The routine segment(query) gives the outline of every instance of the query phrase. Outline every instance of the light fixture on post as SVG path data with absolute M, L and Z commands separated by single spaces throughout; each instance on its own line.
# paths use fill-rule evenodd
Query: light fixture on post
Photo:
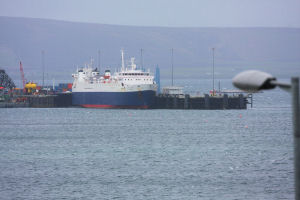
M 290 92 L 292 95 L 293 122 L 294 147 L 294 161 L 295 183 L 295 199 L 300 200 L 300 121 L 299 90 L 299 78 L 295 77 L 291 78 L 291 82 L 290 84 L 278 82 L 275 77 L 267 73 L 259 71 L 253 70 L 248 70 L 250 71 L 245 71 L 238 74 L 233 78 L 233 85 L 238 88 L 243 90 L 250 91 L 255 91 L 267 89 L 272 89 L 278 86 L 280 88 Z

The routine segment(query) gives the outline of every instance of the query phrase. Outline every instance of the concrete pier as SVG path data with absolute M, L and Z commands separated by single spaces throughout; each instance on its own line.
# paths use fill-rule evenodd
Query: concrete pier
M 247 97 L 246 97 L 242 94 L 241 94 L 234 96 L 228 96 L 228 94 L 225 94 L 221 96 L 211 96 L 207 94 L 203 95 L 205 96 L 199 97 L 190 97 L 190 95 L 179 96 L 173 95 L 161 95 L 157 96 L 155 100 L 155 104 L 150 108 L 155 109 L 199 109 L 208 110 L 239 109 L 247 109 Z
M 14 100 L 16 101 L 8 102 L 1 102 L 0 104 L 0 108 L 20 108 L 25 107 L 40 108 L 44 108 L 65 107 L 71 107 L 72 105 L 72 94 L 70 93 L 59 93 L 61 94 L 49 95 L 24 95 L 16 96 Z
M 203 96 L 199 97 L 192 97 L 187 94 L 185 95 L 159 95 L 155 97 L 155 104 L 149 108 L 154 109 L 195 109 L 212 110 L 235 109 L 247 109 L 248 97 L 241 94 L 233 96 L 229 96 L 226 94 L 219 96 L 211 96 L 207 94 Z M 28 95 L 20 96 L 18 97 L 25 101 L 20 102 L 10 103 L 0 103 L 0 108 L 11 108 L 24 107 L 43 108 L 66 107 L 72 107 L 72 93 L 59 93 L 61 94 L 49 95 Z
M 29 104 L 29 107 L 43 108 L 60 107 L 68 107 L 72 106 L 72 94 L 70 93 L 59 93 L 61 94 L 51 95 L 32 95 L 27 97 L 27 100 Z

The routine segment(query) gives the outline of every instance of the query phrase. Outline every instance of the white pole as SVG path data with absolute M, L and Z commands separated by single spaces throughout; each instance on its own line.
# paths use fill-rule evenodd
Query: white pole
M 173 47 L 171 50 L 171 60 L 172 74 L 172 87 L 173 85 Z
M 100 64 L 100 58 L 101 54 L 99 53 L 101 53 L 99 49 L 98 51 L 98 69 L 99 73 L 101 73 L 100 70 L 101 69 Z
M 215 48 L 212 48 L 213 54 L 213 74 L 212 72 L 213 78 L 213 97 L 215 95 L 215 91 L 214 87 L 215 89 L 214 84 L 214 52 Z
M 42 80 L 42 88 L 44 88 L 44 79 L 45 67 L 44 54 L 45 54 L 44 50 L 41 51 L 42 57 L 42 77 L 43 75 Z
M 143 49 L 141 48 L 140 52 L 141 50 L 141 68 L 143 71 Z
M 121 53 L 122 67 L 122 71 L 126 70 L 125 69 L 124 58 L 124 51 L 122 48 Z
M 293 115 L 293 123 L 294 141 L 294 162 L 295 182 L 295 198 L 296 200 L 300 200 L 300 117 L 299 94 L 299 78 L 292 78 L 291 82 L 292 88 L 291 86 L 292 91 L 292 95 Z

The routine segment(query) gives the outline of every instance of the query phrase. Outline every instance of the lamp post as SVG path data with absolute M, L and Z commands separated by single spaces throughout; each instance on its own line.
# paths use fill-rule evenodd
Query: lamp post
M 173 47 L 171 50 L 171 60 L 172 74 L 172 87 L 173 85 Z
M 213 64 L 212 68 L 212 72 L 213 84 L 213 96 L 215 96 L 215 91 L 214 82 L 215 84 L 214 77 L 214 56 L 215 48 L 212 48 L 213 56 L 213 63 L 211 64 Z
M 294 147 L 294 161 L 295 183 L 295 199 L 300 200 L 300 117 L 299 94 L 299 78 L 295 77 L 291 78 L 291 83 L 289 84 L 285 83 L 281 83 L 276 80 L 276 78 L 269 74 L 261 71 L 249 70 L 251 71 L 245 71 L 237 75 L 233 79 L 233 85 L 238 88 L 244 90 L 251 91 L 255 91 L 267 89 L 272 89 L 277 86 L 284 90 L 289 91 L 292 95 L 293 122 Z

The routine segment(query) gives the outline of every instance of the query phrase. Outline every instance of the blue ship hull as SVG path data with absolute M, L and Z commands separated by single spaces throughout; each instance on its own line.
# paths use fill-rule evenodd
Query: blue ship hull
M 152 106 L 154 104 L 155 100 L 155 91 L 149 90 L 148 91 L 126 92 L 73 92 L 72 95 L 72 104 L 74 105 L 78 105 L 83 107 L 98 108 L 148 108 Z

